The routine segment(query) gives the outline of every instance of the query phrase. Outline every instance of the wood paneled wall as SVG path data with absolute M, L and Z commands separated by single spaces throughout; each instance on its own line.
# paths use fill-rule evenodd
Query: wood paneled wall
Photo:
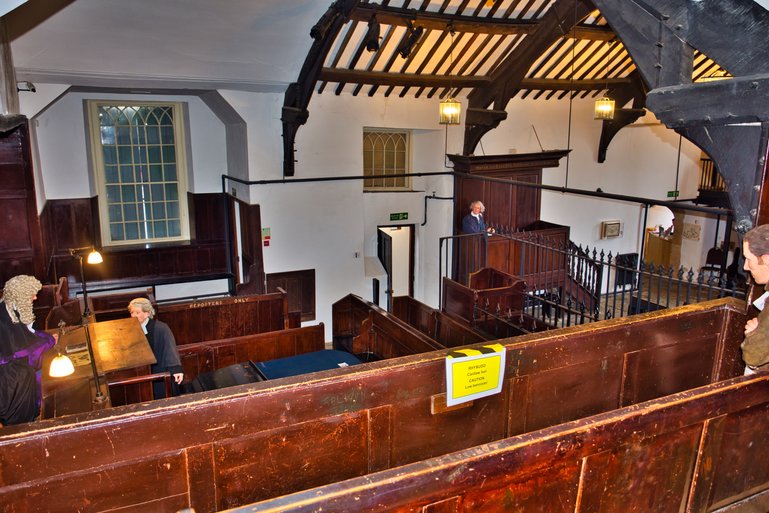
M 303 322 L 314 320 L 316 315 L 315 308 L 315 269 L 302 270 L 267 274 L 266 279 L 266 292 L 277 292 L 279 287 L 287 293 L 289 312 L 299 312 Z
M 19 274 L 25 274 L 42 277 L 45 264 L 41 232 L 37 213 L 36 198 L 30 148 L 29 130 L 26 118 L 22 116 L 0 116 L 0 288 L 7 279 Z
M 484 216 L 487 225 L 502 226 L 512 229 L 526 229 L 540 219 L 541 189 L 519 185 L 488 181 L 470 176 L 455 176 L 455 233 L 460 233 L 462 220 L 469 212 L 469 205 L 472 201 L 481 200 L 486 208 Z M 569 150 L 555 150 L 538 153 L 473 156 L 447 155 L 453 162 L 455 171 L 481 177 L 499 178 L 541 185 L 543 167 L 557 167 L 560 159 L 567 154 Z
M 192 241 L 182 244 L 160 244 L 147 248 L 142 246 L 103 248 L 104 264 L 85 267 L 88 290 L 94 290 L 181 281 L 185 278 L 208 279 L 227 277 L 227 250 L 225 242 L 225 210 L 224 195 L 217 193 L 204 194 L 188 194 Z M 59 200 L 49 200 L 41 214 L 49 265 L 46 281 L 55 281 L 62 276 L 67 276 L 72 289 L 80 291 L 80 275 L 78 262 L 68 255 L 69 249 L 94 245 L 100 246 L 98 223 L 98 197 Z

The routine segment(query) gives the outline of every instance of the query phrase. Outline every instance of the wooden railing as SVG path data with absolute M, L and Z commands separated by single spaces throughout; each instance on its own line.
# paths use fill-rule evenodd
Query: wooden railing
M 597 491 L 609 486 L 607 500 L 625 500 L 628 505 L 659 492 L 665 505 L 681 490 L 671 482 L 698 486 L 696 496 L 703 504 L 726 504 L 769 488 L 769 473 L 759 459 L 769 450 L 769 442 L 765 435 L 769 400 L 767 377 L 742 378 L 699 390 L 690 390 L 740 375 L 743 370 L 739 347 L 745 322 L 744 303 L 728 299 L 503 341 L 507 351 L 502 392 L 452 409 L 445 409 L 445 350 L 0 429 L 0 504 L 23 505 L 31 511 L 113 511 L 121 509 L 173 511 L 192 506 L 199 513 L 210 513 L 414 463 L 390 474 L 392 486 L 377 488 L 379 505 L 374 505 L 365 485 L 359 503 L 337 487 L 338 494 L 321 498 L 310 491 L 304 496 L 306 506 L 285 502 L 300 511 L 315 501 L 326 501 L 324 511 L 387 510 L 413 497 L 427 505 L 462 494 L 462 501 L 478 500 L 478 511 L 484 509 L 484 501 L 510 496 L 513 505 L 528 497 L 574 497 L 574 486 L 596 483 Z M 452 478 L 441 479 L 423 488 L 427 479 L 453 469 Z M 374 488 L 383 482 L 375 474 L 366 480 Z M 253 510 L 277 508 L 285 498 Z M 420 462 L 457 451 L 459 456 Z M 643 402 L 679 392 L 683 394 L 643 404 Z M 595 498 L 590 488 L 580 489 L 584 497 Z M 581 473 L 582 456 L 590 463 Z

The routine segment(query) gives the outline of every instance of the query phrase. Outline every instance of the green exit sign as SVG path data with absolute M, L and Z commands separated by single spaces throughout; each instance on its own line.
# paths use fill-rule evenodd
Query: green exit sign
M 403 212 L 399 213 L 390 213 L 390 221 L 398 221 L 407 220 L 408 218 L 408 213 L 406 212 Z
M 677 198 L 679 195 L 679 191 L 677 190 L 673 190 L 675 191 L 668 191 L 667 193 L 667 197 Z

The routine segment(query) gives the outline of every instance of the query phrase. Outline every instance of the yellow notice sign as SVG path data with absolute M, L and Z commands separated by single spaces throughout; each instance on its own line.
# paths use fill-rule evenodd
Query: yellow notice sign
M 504 373 L 505 347 L 500 344 L 492 344 L 477 348 L 452 351 L 446 359 L 447 406 L 451 406 L 501 392 Z

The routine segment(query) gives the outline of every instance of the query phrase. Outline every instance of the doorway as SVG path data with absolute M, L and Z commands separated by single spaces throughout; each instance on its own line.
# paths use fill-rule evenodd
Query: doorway
M 393 226 L 378 226 L 377 249 L 377 255 L 387 275 L 385 293 L 387 310 L 391 311 L 393 297 L 405 295 L 413 296 L 414 268 L 414 256 L 413 252 L 414 242 L 414 225 L 397 225 Z

